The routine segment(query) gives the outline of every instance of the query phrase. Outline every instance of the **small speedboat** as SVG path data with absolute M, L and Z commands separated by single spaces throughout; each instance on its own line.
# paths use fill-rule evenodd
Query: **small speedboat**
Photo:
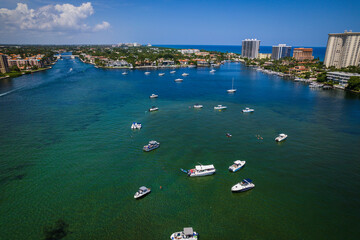
M 199 104 L 196 104 L 192 107 L 198 109 L 203 108 L 203 105 Z
M 254 109 L 251 109 L 247 107 L 241 111 L 244 113 L 247 113 L 254 112 Z
M 251 182 L 253 181 L 250 179 L 244 179 L 242 182 L 238 183 L 231 188 L 231 191 L 234 192 L 242 192 L 250 190 L 254 188 L 255 186 L 255 184 Z
M 218 105 L 213 108 L 216 110 L 223 110 L 227 109 L 227 106 L 219 105 Z
M 150 95 L 150 98 L 158 98 L 158 95 L 154 94 Z
M 161 76 L 165 75 L 165 73 L 160 73 L 157 75 Z
M 180 78 L 178 78 L 173 81 L 178 82 L 182 82 L 184 80 Z
M 245 165 L 246 161 L 237 160 L 233 162 L 235 163 L 229 167 L 229 171 L 235 172 L 239 170 Z
M 216 171 L 215 166 L 211 164 L 212 165 L 196 165 L 194 169 L 191 169 L 187 171 L 188 176 L 192 177 L 205 176 L 214 174 Z
M 123 72 L 122 75 L 127 75 L 129 73 L 127 72 Z
M 151 191 L 151 189 L 144 186 L 143 186 L 141 187 L 140 187 L 138 191 L 135 193 L 134 198 L 137 199 L 138 199 L 150 193 Z
M 233 136 L 229 133 L 226 133 L 226 136 L 230 138 L 231 137 Z
M 197 240 L 198 238 L 198 233 L 194 232 L 192 227 L 188 227 L 183 229 L 183 230 L 184 231 L 178 232 L 173 233 L 170 237 L 171 240 Z
M 183 73 L 182 76 L 188 76 L 190 74 L 186 73 Z
M 153 140 L 148 143 L 150 144 L 145 145 L 143 148 L 144 151 L 148 152 L 153 150 L 159 147 L 160 145 L 160 143 L 156 141 Z
M 131 129 L 141 129 L 142 128 L 142 124 L 140 123 L 133 122 L 131 126 Z
M 146 72 L 143 74 L 148 75 L 150 74 L 150 72 Z
M 230 93 L 235 93 L 237 89 L 228 89 L 227 92 Z
M 280 142 L 284 140 L 289 136 L 283 133 L 282 133 L 278 135 L 279 136 L 275 138 L 275 140 L 276 142 Z
M 154 106 L 152 106 L 149 110 L 149 112 L 157 111 L 160 109 L 158 107 Z
M 210 69 L 210 73 L 215 73 L 216 70 L 212 69 L 211 71 Z
M 170 71 L 171 74 L 173 74 L 177 71 Z

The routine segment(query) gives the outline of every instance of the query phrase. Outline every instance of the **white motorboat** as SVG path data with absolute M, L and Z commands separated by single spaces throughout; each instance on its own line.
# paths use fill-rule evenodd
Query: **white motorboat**
M 190 74 L 186 73 L 183 73 L 182 76 L 188 76 Z
M 171 74 L 173 74 L 177 71 L 172 70 L 174 71 L 170 71 Z
M 255 186 L 255 184 L 251 182 L 253 181 L 250 179 L 244 179 L 242 182 L 238 183 L 231 188 L 231 191 L 234 192 L 242 192 L 247 191 L 254 188 Z
M 184 80 L 180 78 L 178 78 L 173 81 L 178 82 L 182 82 Z
M 203 108 L 203 105 L 199 104 L 196 104 L 192 107 L 198 109 Z
M 143 147 L 143 149 L 146 153 L 147 152 L 151 151 L 159 147 L 160 145 L 160 143 L 156 141 L 152 140 L 153 141 L 149 141 L 149 143 Z
M 161 76 L 165 75 L 165 73 L 160 73 L 157 75 Z
M 131 126 L 131 129 L 141 129 L 142 128 L 142 124 L 140 123 L 133 122 Z
M 251 109 L 247 107 L 241 111 L 244 113 L 247 113 L 254 112 L 254 109 Z
M 282 133 L 278 135 L 279 136 L 275 138 L 275 140 L 276 142 L 280 142 L 284 140 L 289 136 L 283 133 Z
M 151 94 L 149 98 L 158 98 L 158 95 L 154 94 L 152 94 L 152 96 Z
M 235 172 L 239 170 L 245 165 L 246 161 L 237 160 L 233 162 L 235 163 L 229 167 L 229 171 Z
M 141 187 L 140 187 L 138 191 L 135 193 L 134 198 L 137 199 L 138 199 L 150 193 L 151 191 L 151 189 L 144 186 L 143 186 Z
M 234 77 L 232 80 L 232 88 L 227 90 L 228 93 L 235 93 L 237 89 L 234 89 L 234 85 L 233 87 L 234 83 Z
M 149 110 L 149 112 L 157 111 L 160 109 L 158 107 L 154 106 L 152 106 Z
M 297 77 L 293 80 L 296 82 L 298 82 L 302 81 L 302 79 Z
M 218 105 L 213 108 L 216 110 L 223 110 L 227 109 L 227 106 L 219 105 Z
M 193 177 L 205 176 L 214 174 L 216 172 L 216 168 L 215 170 L 214 165 L 196 165 L 194 169 L 192 169 L 188 170 L 188 176 Z
M 150 74 L 150 72 L 146 72 L 143 74 L 148 75 Z
M 127 72 L 123 72 L 122 75 L 127 75 L 129 73 Z
M 194 232 L 192 227 L 188 227 L 183 229 L 183 230 L 184 231 L 178 232 L 173 233 L 170 237 L 171 240 L 197 240 L 198 238 L 198 233 Z
M 210 73 L 215 73 L 216 71 L 217 70 L 214 69 L 210 70 Z

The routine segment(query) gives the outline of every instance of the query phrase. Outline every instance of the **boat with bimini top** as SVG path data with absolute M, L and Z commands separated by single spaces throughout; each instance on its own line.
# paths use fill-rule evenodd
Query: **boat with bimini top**
M 138 191 L 135 193 L 134 198 L 137 199 L 138 199 L 150 193 L 151 191 L 151 189 L 144 186 L 143 186 L 141 187 L 140 187 Z
M 254 188 L 255 186 L 255 184 L 251 182 L 253 181 L 250 179 L 244 179 L 242 182 L 238 183 L 231 188 L 231 191 L 234 192 L 242 192 L 250 190 Z
M 186 227 L 188 228 L 184 228 L 183 231 L 173 233 L 170 237 L 171 240 L 197 240 L 198 238 L 198 233 L 194 232 L 192 227 Z
M 229 167 L 229 171 L 234 172 L 238 171 L 239 170 L 245 165 L 246 161 L 237 160 L 233 162 L 235 163 Z
M 153 150 L 159 147 L 160 145 L 160 143 L 156 141 L 153 140 L 148 143 L 150 144 L 145 145 L 143 148 L 144 151 L 148 152 Z

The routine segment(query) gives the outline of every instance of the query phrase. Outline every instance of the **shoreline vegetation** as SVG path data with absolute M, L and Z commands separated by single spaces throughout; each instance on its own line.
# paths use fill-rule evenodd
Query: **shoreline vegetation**
M 62 58 L 62 53 L 71 52 L 73 58 L 78 57 L 83 63 L 92 64 L 97 68 L 108 69 L 121 69 L 125 70 L 138 69 L 169 69 L 203 67 L 212 68 L 218 67 L 225 62 L 239 62 L 258 71 L 268 74 L 277 75 L 281 77 L 288 78 L 298 82 L 310 83 L 310 87 L 327 89 L 334 88 L 351 91 L 355 93 L 360 93 L 360 77 L 352 77 L 346 86 L 340 85 L 336 82 L 332 81 L 327 78 L 327 72 L 337 71 L 339 72 L 360 73 L 360 67 L 352 66 L 342 69 L 326 68 L 319 59 L 298 61 L 291 57 L 288 57 L 277 60 L 271 60 L 270 58 L 254 59 L 242 58 L 240 54 L 226 52 L 208 51 L 201 49 L 178 49 L 163 47 L 147 46 L 123 44 L 118 45 L 74 46 L 8 46 L 0 48 L 0 52 L 13 56 L 27 58 L 25 57 L 36 54 L 42 54 L 41 67 L 35 66 L 12 66 L 10 72 L 4 74 L 0 74 L 0 80 L 6 78 L 15 78 L 27 74 L 34 73 L 50 69 L 52 65 Z

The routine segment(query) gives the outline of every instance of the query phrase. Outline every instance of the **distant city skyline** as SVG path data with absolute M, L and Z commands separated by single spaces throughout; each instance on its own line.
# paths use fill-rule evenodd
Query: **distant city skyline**
M 329 33 L 341 33 L 345 30 L 360 31 L 360 16 L 357 11 L 360 7 L 360 2 L 355 0 L 335 1 L 316 0 L 312 1 L 305 0 L 300 3 L 287 1 L 268 1 L 260 0 L 255 2 L 245 1 L 180 1 L 164 0 L 153 1 L 137 0 L 133 1 L 115 0 L 104 1 L 68 0 L 64 1 L 40 0 L 0 0 L 0 44 L 113 44 L 121 42 L 137 42 L 143 44 L 150 43 L 154 45 L 241 45 L 242 40 L 249 38 L 261 39 L 261 46 L 270 46 L 282 43 L 292 46 L 317 47 L 326 47 Z

